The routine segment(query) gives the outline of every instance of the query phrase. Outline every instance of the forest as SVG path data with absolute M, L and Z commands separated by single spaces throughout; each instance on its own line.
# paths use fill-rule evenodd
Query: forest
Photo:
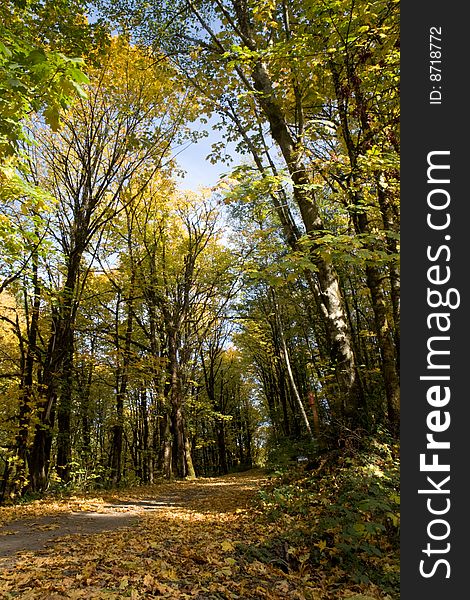
M 236 487 L 256 476 L 250 508 L 226 509 L 247 525 L 256 514 L 258 533 L 250 530 L 244 543 L 220 542 L 225 562 L 202 591 L 189 592 L 172 570 L 165 583 L 120 573 L 114 582 L 95 583 L 96 568 L 62 589 L 58 583 L 20 583 L 16 573 L 0 584 L 4 598 L 66 598 L 355 598 L 398 599 L 400 368 L 399 174 L 400 126 L 399 71 L 399 2 L 390 0 L 5 0 L 0 8 L 0 509 L 0 525 L 34 509 L 49 514 L 51 499 L 111 498 L 184 489 L 201 512 L 213 509 L 196 494 L 201 484 L 218 507 L 217 481 Z M 212 144 L 206 163 L 221 170 L 217 183 L 187 189 L 181 159 L 189 150 L 196 154 L 204 141 Z M 231 587 L 248 567 L 262 568 L 244 589 Z M 200 543 L 220 534 L 220 517 L 201 534 Z M 147 549 L 165 547 L 164 531 Z M 269 529 L 269 543 L 256 540 Z M 204 525 L 196 522 L 188 537 Z

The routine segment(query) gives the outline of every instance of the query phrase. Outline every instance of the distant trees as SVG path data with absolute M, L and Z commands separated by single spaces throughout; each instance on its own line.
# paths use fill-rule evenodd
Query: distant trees
M 143 311 L 138 320 L 155 363 L 155 389 L 165 400 L 165 413 L 162 417 L 162 434 L 165 448 L 163 470 L 168 474 L 174 472 L 180 476 L 194 476 L 185 412 L 186 399 L 194 387 L 195 372 L 201 344 L 208 334 L 222 318 L 224 311 L 234 292 L 235 263 L 227 250 L 221 246 L 217 213 L 204 198 L 183 196 L 150 186 L 132 213 L 132 248 L 126 261 L 134 279 L 135 291 L 141 299 L 139 309 Z M 164 364 L 164 372 L 156 368 Z

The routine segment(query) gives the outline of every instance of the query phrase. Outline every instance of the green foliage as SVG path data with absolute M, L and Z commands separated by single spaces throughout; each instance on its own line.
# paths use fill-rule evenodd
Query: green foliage
M 360 450 L 349 451 L 336 455 L 335 462 L 327 468 L 323 468 L 326 458 L 319 458 L 317 471 L 293 469 L 273 479 L 268 488 L 260 493 L 260 503 L 269 519 L 278 523 L 282 532 L 280 536 L 292 549 L 290 554 L 307 553 L 307 562 L 310 568 L 330 569 L 338 580 L 344 583 L 373 583 L 394 597 L 398 599 L 399 565 L 399 461 L 396 455 L 398 449 L 384 432 L 378 432 L 376 436 L 367 439 Z
M 267 447 L 266 465 L 268 469 L 275 473 L 282 474 L 297 467 L 301 468 L 305 465 L 304 458 L 311 462 L 318 453 L 318 447 L 316 442 L 307 437 L 280 437 L 282 438 L 268 440 Z
M 50 482 L 47 493 L 53 496 L 66 496 L 81 491 L 81 492 L 91 490 L 101 489 L 105 471 L 105 469 L 102 465 L 98 464 L 92 468 L 88 469 L 82 465 L 79 461 L 75 460 L 70 463 L 70 480 L 66 483 L 58 477 L 55 472 L 51 472 Z
M 17 153 L 19 141 L 27 139 L 22 122 L 34 113 L 42 115 L 49 126 L 55 130 L 59 127 L 61 114 L 70 104 L 74 98 L 84 96 L 82 85 L 89 82 L 83 71 L 84 62 L 80 55 L 69 57 L 58 50 L 53 50 L 47 40 L 41 39 L 40 30 L 37 23 L 40 16 L 40 7 L 29 2 L 10 2 L 3 3 L 0 30 L 0 156 L 11 156 Z M 47 30 L 46 25 L 42 23 L 43 30 Z M 71 6 L 65 5 L 70 10 Z

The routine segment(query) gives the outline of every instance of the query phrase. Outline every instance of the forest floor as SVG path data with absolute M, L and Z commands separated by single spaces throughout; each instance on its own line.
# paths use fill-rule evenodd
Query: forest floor
M 261 561 L 250 550 L 273 536 L 275 526 L 260 525 L 259 514 L 252 500 L 266 479 L 264 471 L 252 470 L 243 473 L 221 477 L 166 483 L 108 494 L 76 496 L 63 499 L 45 499 L 18 506 L 0 508 L 0 600 L 13 598 L 51 600 L 59 599 L 134 600 L 158 598 L 209 600 L 250 599 L 278 599 L 319 600 L 334 598 L 359 599 L 358 590 L 344 590 L 332 596 L 321 576 L 313 578 L 301 568 L 291 572 L 277 562 Z

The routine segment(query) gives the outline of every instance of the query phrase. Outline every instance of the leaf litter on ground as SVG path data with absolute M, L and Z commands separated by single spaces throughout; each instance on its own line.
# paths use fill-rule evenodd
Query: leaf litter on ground
M 235 475 L 213 478 L 171 482 L 92 497 L 76 497 L 58 501 L 36 501 L 28 505 L 2 509 L 2 519 L 15 524 L 26 518 L 38 518 L 45 515 L 59 517 L 73 511 L 105 510 L 109 504 L 127 510 L 137 506 L 141 508 L 137 524 L 88 535 L 70 535 L 56 539 L 54 545 L 35 552 L 23 552 L 17 556 L 15 566 L 3 568 L 0 558 L 0 599 L 45 600 L 71 599 L 122 600 L 140 600 L 158 598 L 210 600 L 253 599 L 333 600 L 359 594 L 364 588 L 334 590 L 329 573 L 313 573 L 306 569 L 293 569 L 272 557 L 257 556 L 256 552 L 247 552 L 247 548 L 256 549 L 279 533 L 277 524 L 266 522 L 261 512 L 252 501 L 266 479 L 264 471 L 254 470 Z M 377 589 L 369 590 L 372 599 L 387 600 Z

